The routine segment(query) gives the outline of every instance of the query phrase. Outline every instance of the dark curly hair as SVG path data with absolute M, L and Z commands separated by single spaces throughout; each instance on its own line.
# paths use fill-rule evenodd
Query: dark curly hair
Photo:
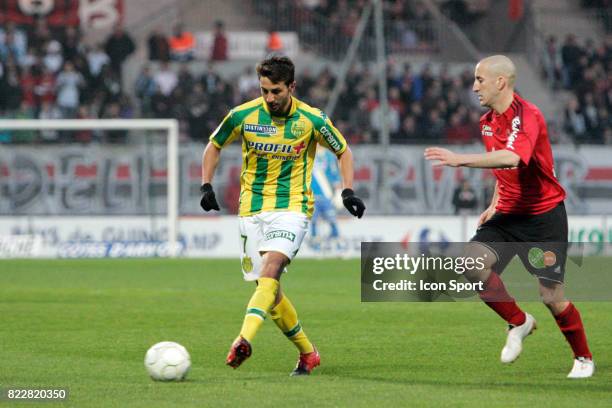
M 294 82 L 295 68 L 294 64 L 291 59 L 285 56 L 279 56 L 275 55 L 266 58 L 257 65 L 256 69 L 258 78 L 265 77 L 274 83 L 284 82 L 287 86 Z

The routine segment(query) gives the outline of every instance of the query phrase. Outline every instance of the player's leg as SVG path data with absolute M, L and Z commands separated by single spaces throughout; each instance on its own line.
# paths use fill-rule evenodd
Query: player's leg
M 491 233 L 483 233 L 479 231 L 473 239 L 466 247 L 466 254 L 473 259 L 479 258 L 483 259 L 484 269 L 472 269 L 465 272 L 466 279 L 472 282 L 482 282 L 483 290 L 479 292 L 479 297 L 494 311 L 511 326 L 519 326 L 525 323 L 526 319 L 526 315 L 519 307 L 514 299 L 507 291 L 504 284 L 499 275 L 505 269 L 506 265 L 511 261 L 512 255 L 503 251 L 501 245 L 496 245 L 497 250 L 485 242 L 493 243 L 484 235 L 491 235 Z M 505 242 L 503 245 L 509 245 Z
M 257 280 L 257 287 L 248 304 L 246 313 L 240 335 L 251 343 L 263 322 L 274 305 L 280 286 L 279 280 L 282 273 L 289 260 L 284 254 L 273 251 L 263 253 L 260 276 Z
M 309 340 L 304 331 L 298 318 L 297 311 L 288 297 L 282 290 L 279 290 L 276 302 L 270 313 L 270 317 L 285 336 L 293 343 L 300 353 L 308 354 L 314 351 L 314 346 Z
M 564 279 L 568 246 L 568 227 L 567 216 L 564 204 L 560 203 L 557 207 L 550 211 L 533 218 L 529 229 L 534 235 L 534 240 L 521 255 L 522 262 L 530 272 L 539 278 L 539 289 L 542 300 L 551 312 L 574 353 L 574 364 L 568 378 L 584 378 L 592 376 L 594 372 L 594 366 L 591 353 L 589 349 L 584 328 L 579 311 L 564 295 Z
M 304 331 L 298 318 L 297 311 L 288 297 L 281 289 L 277 297 L 276 304 L 270 312 L 270 316 L 274 322 L 281 331 L 294 345 L 298 350 L 300 354 L 300 359 L 296 368 L 291 375 L 300 375 L 309 374 L 315 366 L 320 365 L 320 357 L 315 347 L 310 341 Z
M 466 278 L 473 282 L 483 282 L 483 290 L 479 292 L 479 297 L 504 320 L 508 323 L 508 332 L 506 342 L 501 352 L 500 359 L 503 363 L 510 363 L 516 360 L 522 351 L 522 342 L 536 327 L 536 322 L 532 315 L 525 313 L 507 291 L 499 275 L 505 268 L 516 252 L 510 243 L 505 242 L 507 238 L 502 231 L 494 225 L 501 217 L 495 217 L 480 227 L 472 240 L 467 246 L 466 254 L 473 258 L 482 257 L 485 269 L 466 271 Z
M 589 348 L 584 327 L 578 309 L 569 301 L 564 298 L 564 287 L 562 283 L 540 278 L 540 283 L 539 287 L 542 300 L 549 310 L 555 319 L 559 328 L 565 337 L 573 352 L 574 356 L 574 364 L 572 369 L 568 375 L 568 378 L 587 378 L 593 375 L 595 366 L 592 359 L 592 355 Z
M 251 344 L 256 334 L 265 320 L 268 314 L 274 305 L 280 286 L 279 280 L 282 273 L 289 260 L 284 254 L 277 252 L 271 251 L 262 254 L 260 275 L 257 281 L 257 286 L 248 303 L 240 333 L 232 345 L 227 357 L 226 363 L 236 369 L 247 358 L 251 356 Z
M 226 363 L 235 369 L 239 366 L 252 354 L 251 343 L 273 305 L 279 289 L 279 277 L 288 261 L 282 253 L 262 254 L 258 251 L 264 239 L 263 230 L 263 223 L 260 217 L 257 215 L 249 217 L 239 217 L 241 241 L 241 262 L 242 270 L 245 280 L 256 281 L 257 285 L 255 290 L 248 303 L 240 333 L 233 343 L 227 356 Z
M 270 312 L 271 318 L 283 333 L 296 347 L 300 354 L 298 363 L 291 375 L 308 375 L 314 368 L 320 364 L 320 357 L 315 347 L 307 337 L 298 318 L 297 311 L 284 291 L 279 291 L 273 308 Z M 264 233 L 265 238 L 260 249 L 269 251 L 276 250 L 286 255 L 289 261 L 297 254 L 308 229 L 308 218 L 302 214 L 291 212 L 282 212 L 268 215 Z

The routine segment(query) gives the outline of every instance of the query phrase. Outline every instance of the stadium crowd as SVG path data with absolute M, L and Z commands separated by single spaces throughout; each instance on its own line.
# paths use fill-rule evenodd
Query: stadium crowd
M 548 37 L 542 59 L 542 65 L 544 69 L 544 74 L 550 86 L 554 89 L 563 89 L 569 91 L 571 95 L 565 107 L 564 118 L 564 128 L 573 138 L 576 143 L 612 143 L 612 73 L 612 35 L 598 43 L 592 40 L 587 40 L 581 45 L 573 34 L 568 34 L 561 45 L 555 36 Z
M 139 117 L 176 118 L 181 121 L 182 133 L 193 140 L 200 140 L 212 131 L 229 107 L 258 96 L 258 84 L 252 68 L 232 80 L 225 79 L 217 72 L 212 60 L 203 72 L 195 74 L 188 62 L 169 62 L 167 39 L 159 33 L 151 33 L 149 44 L 149 57 L 158 67 L 145 65 L 134 84 L 123 84 L 120 76 L 122 63 L 135 49 L 134 42 L 119 26 L 104 43 L 92 47 L 85 44 L 78 32 L 72 28 L 53 31 L 41 21 L 30 33 L 9 23 L 0 29 L 0 115 L 4 118 L 34 119 L 81 118 L 128 118 Z M 389 95 L 390 111 L 388 119 L 392 143 L 436 142 L 467 143 L 477 137 L 479 110 L 471 92 L 472 74 L 467 71 L 453 78 L 445 67 L 437 75 L 428 64 L 416 73 L 410 66 L 391 63 L 389 67 Z M 352 143 L 372 143 L 377 141 L 381 125 L 378 113 L 376 79 L 368 69 L 355 67 L 350 72 L 333 117 L 338 127 Z M 106 142 L 122 142 L 126 138 L 123 132 L 98 133 L 89 131 L 71 132 L 44 131 L 40 132 L 17 132 L 0 134 L 3 142 L 23 143 L 37 141 L 50 142 L 73 141 L 88 143 L 103 137 Z M 331 69 L 325 69 L 318 74 L 307 70 L 298 78 L 298 96 L 316 106 L 325 106 L 336 79 Z
M 121 66 L 136 47 L 129 34 L 119 27 L 101 44 L 86 44 L 77 29 L 68 27 L 53 30 L 42 19 L 30 30 L 8 23 L 0 27 L 0 118 L 39 119 L 70 118 L 176 118 L 180 120 L 182 139 L 200 141 L 213 130 L 230 107 L 259 96 L 258 82 L 252 66 L 235 78 L 224 78 L 217 70 L 215 62 L 227 59 L 227 42 L 222 21 L 215 24 L 215 39 L 209 62 L 204 70 L 197 72 L 189 54 L 180 48 L 193 38 L 178 25 L 170 37 L 155 29 L 147 40 L 150 63 L 145 65 L 134 83 L 124 83 L 121 77 Z M 452 76 L 448 67 L 425 65 L 417 67 L 389 60 L 388 71 L 389 113 L 387 119 L 392 143 L 471 143 L 479 140 L 478 123 L 482 111 L 472 91 L 473 73 L 468 70 Z M 550 38 L 543 60 L 548 81 L 553 87 L 571 90 L 574 96 L 567 105 L 563 125 L 577 143 L 612 143 L 610 108 L 612 104 L 611 71 L 612 39 L 608 38 L 599 45 L 589 41 L 581 47 L 571 35 L 560 46 L 555 38 Z M 376 77 L 365 64 L 351 68 L 331 118 L 350 143 L 377 143 L 381 128 Z M 0 142 L 13 143 L 75 141 L 85 143 L 97 141 L 122 143 L 126 140 L 125 132 L 42 132 L 0 132 Z M 325 107 L 336 81 L 334 71 L 328 68 L 315 73 L 304 66 L 297 79 L 297 96 L 313 106 Z M 292 3 L 331 14 L 331 22 L 347 1 L 318 1 Z M 417 2 L 386 2 L 387 10 L 395 11 L 398 21 L 415 11 L 404 7 L 422 4 Z M 549 128 L 552 141 L 557 143 L 559 136 L 554 125 Z
M 270 30 L 283 31 L 292 31 L 297 30 L 301 44 L 311 47 L 321 54 L 334 58 L 340 58 L 345 52 L 356 32 L 362 11 L 367 4 L 368 0 L 294 0 L 279 2 L 269 2 L 253 1 L 255 12 L 266 20 Z M 387 41 L 388 52 L 414 51 L 430 51 L 437 47 L 435 27 L 431 23 L 432 17 L 422 0 L 383 0 L 385 20 L 385 37 Z M 360 46 L 361 57 L 375 55 L 375 42 L 374 25 L 368 24 L 365 37 Z M 335 38 L 333 42 L 320 41 L 321 35 L 325 38 Z
M 104 43 L 92 45 L 85 44 L 82 37 L 75 27 L 50 28 L 43 18 L 29 29 L 19 27 L 9 22 L 0 27 L 0 118 L 34 119 L 85 118 L 130 118 L 135 116 L 134 107 L 130 99 L 123 91 L 121 80 L 121 69 L 125 60 L 135 49 L 135 44 L 128 34 L 118 25 Z M 52 142 L 61 141 L 66 138 L 84 143 L 92 141 L 96 136 L 90 131 L 64 133 L 50 130 L 41 132 L 4 132 L 0 134 L 0 142 L 30 142 L 35 141 Z M 120 132 L 110 132 L 105 135 L 110 141 L 121 142 L 125 135 Z
M 471 92 L 472 74 L 469 70 L 453 78 L 445 67 L 436 75 L 428 64 L 418 72 L 414 72 L 409 65 L 399 65 L 391 64 L 389 70 L 389 95 L 390 113 L 388 119 L 392 143 L 438 142 L 470 143 L 478 136 L 478 122 L 480 110 Z M 166 62 L 162 62 L 157 72 L 153 73 L 149 66 L 145 66 L 138 76 L 136 91 L 140 101 L 141 111 L 145 117 L 172 117 L 180 119 L 184 123 L 191 139 L 202 140 L 202 135 L 210 134 L 220 119 L 231 106 L 259 96 L 258 82 L 252 68 L 248 68 L 234 80 L 224 80 L 216 71 L 212 62 L 201 75 L 193 75 L 188 64 L 181 64 L 177 71 Z M 350 86 L 343 87 L 333 118 L 337 128 L 353 143 L 373 143 L 378 141 L 378 135 L 381 126 L 378 113 L 379 107 L 376 89 L 376 77 L 366 68 L 354 68 L 349 73 L 347 81 Z M 315 106 L 325 106 L 336 81 L 334 73 L 328 67 L 317 74 L 307 69 L 297 78 L 296 96 Z

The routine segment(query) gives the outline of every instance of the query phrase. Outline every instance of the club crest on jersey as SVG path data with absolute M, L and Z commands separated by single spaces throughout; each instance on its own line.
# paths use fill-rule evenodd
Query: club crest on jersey
M 512 121 L 512 130 L 508 138 L 506 148 L 514 150 L 514 146 L 513 145 L 518 135 L 519 129 L 520 131 L 519 127 L 521 124 L 520 118 L 517 115 Z
M 291 133 L 294 137 L 298 138 L 304 134 L 306 128 L 304 122 L 300 120 L 300 121 L 293 122 L 290 129 Z
M 493 136 L 493 132 L 491 127 L 488 125 L 484 125 L 482 128 L 481 132 L 482 136 L 486 136 L 491 137 Z
M 250 124 L 245 124 L 244 127 L 244 131 L 247 132 L 251 132 L 261 134 L 273 135 L 277 133 L 277 127 L 272 125 Z

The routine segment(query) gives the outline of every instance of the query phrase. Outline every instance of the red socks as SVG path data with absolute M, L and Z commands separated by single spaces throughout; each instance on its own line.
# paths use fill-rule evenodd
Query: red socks
M 502 281 L 497 273 L 492 272 L 488 280 L 485 282 L 483 291 L 479 293 L 480 298 L 503 319 L 510 324 L 516 326 L 523 324 L 525 321 L 525 314 L 518 306 L 515 301 L 508 293 Z M 589 349 L 584 328 L 582 323 L 580 314 L 573 304 L 570 302 L 566 309 L 556 316 L 555 319 L 561 331 L 570 345 L 576 358 L 581 357 L 592 359 L 592 355 Z
M 484 285 L 484 290 L 479 293 L 480 298 L 503 319 L 510 324 L 516 326 L 523 324 L 526 318 L 525 314 L 518 306 L 513 298 L 508 293 L 502 281 L 497 273 L 491 272 L 490 276 Z
M 589 349 L 584 328 L 582 323 L 580 314 L 573 304 L 570 302 L 568 306 L 558 315 L 554 317 L 561 331 L 572 348 L 575 357 L 582 357 L 592 359 L 592 355 Z

